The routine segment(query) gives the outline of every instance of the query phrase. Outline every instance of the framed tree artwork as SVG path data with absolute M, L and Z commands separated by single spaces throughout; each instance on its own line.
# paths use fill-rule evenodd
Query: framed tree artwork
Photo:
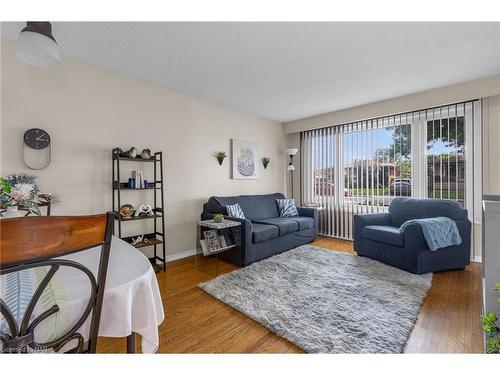
M 232 179 L 258 179 L 259 173 L 259 160 L 260 160 L 258 144 L 254 142 L 236 139 L 232 139 L 231 146 L 232 144 Z

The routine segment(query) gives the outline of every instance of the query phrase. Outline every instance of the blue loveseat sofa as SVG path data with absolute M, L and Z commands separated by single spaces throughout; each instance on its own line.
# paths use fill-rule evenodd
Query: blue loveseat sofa
M 390 204 L 388 213 L 360 214 L 354 216 L 354 249 L 358 255 L 368 257 L 407 271 L 418 274 L 432 272 L 465 268 L 470 262 L 471 230 L 471 223 L 468 218 L 467 210 L 462 208 L 458 202 L 449 200 L 429 199 L 395 198 Z M 406 227 L 401 233 L 398 228 L 405 222 L 411 219 L 439 217 L 440 216 L 450 218 L 456 222 L 462 241 L 461 245 L 445 247 L 432 252 L 428 247 L 419 224 L 412 224 Z
M 294 217 L 280 217 L 276 199 L 285 199 L 284 195 L 280 193 L 263 195 L 247 195 L 224 197 L 212 197 L 204 204 L 201 219 L 206 220 L 212 219 L 214 214 L 221 213 L 227 219 L 241 222 L 241 245 L 223 253 L 224 259 L 241 266 L 246 266 L 252 263 L 310 242 L 314 240 L 317 235 L 318 222 L 317 210 L 313 208 L 296 207 L 300 216 Z M 241 206 L 245 219 L 230 218 L 227 214 L 226 205 L 231 205 L 237 203 Z

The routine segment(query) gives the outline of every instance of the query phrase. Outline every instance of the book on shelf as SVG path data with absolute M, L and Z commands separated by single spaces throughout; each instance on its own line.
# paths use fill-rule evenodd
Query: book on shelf
M 132 170 L 131 175 L 132 173 L 132 179 L 134 183 L 134 185 L 133 187 L 137 189 L 145 188 L 144 178 L 143 171 L 141 170 Z

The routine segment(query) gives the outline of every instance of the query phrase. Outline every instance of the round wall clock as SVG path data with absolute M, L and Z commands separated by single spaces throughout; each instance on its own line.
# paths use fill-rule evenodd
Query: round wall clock
M 45 168 L 50 164 L 51 158 L 51 139 L 49 134 L 45 130 L 38 128 L 33 128 L 25 131 L 23 138 L 23 161 L 30 169 L 41 169 Z

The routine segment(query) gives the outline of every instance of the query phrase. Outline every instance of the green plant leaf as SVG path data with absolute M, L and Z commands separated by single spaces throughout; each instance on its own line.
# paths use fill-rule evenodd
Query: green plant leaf
M 486 352 L 490 354 L 496 354 L 500 353 L 500 338 L 496 337 L 498 338 L 489 338 L 487 341 L 486 348 Z
M 494 289 L 498 291 L 500 291 L 500 282 L 496 282 Z

